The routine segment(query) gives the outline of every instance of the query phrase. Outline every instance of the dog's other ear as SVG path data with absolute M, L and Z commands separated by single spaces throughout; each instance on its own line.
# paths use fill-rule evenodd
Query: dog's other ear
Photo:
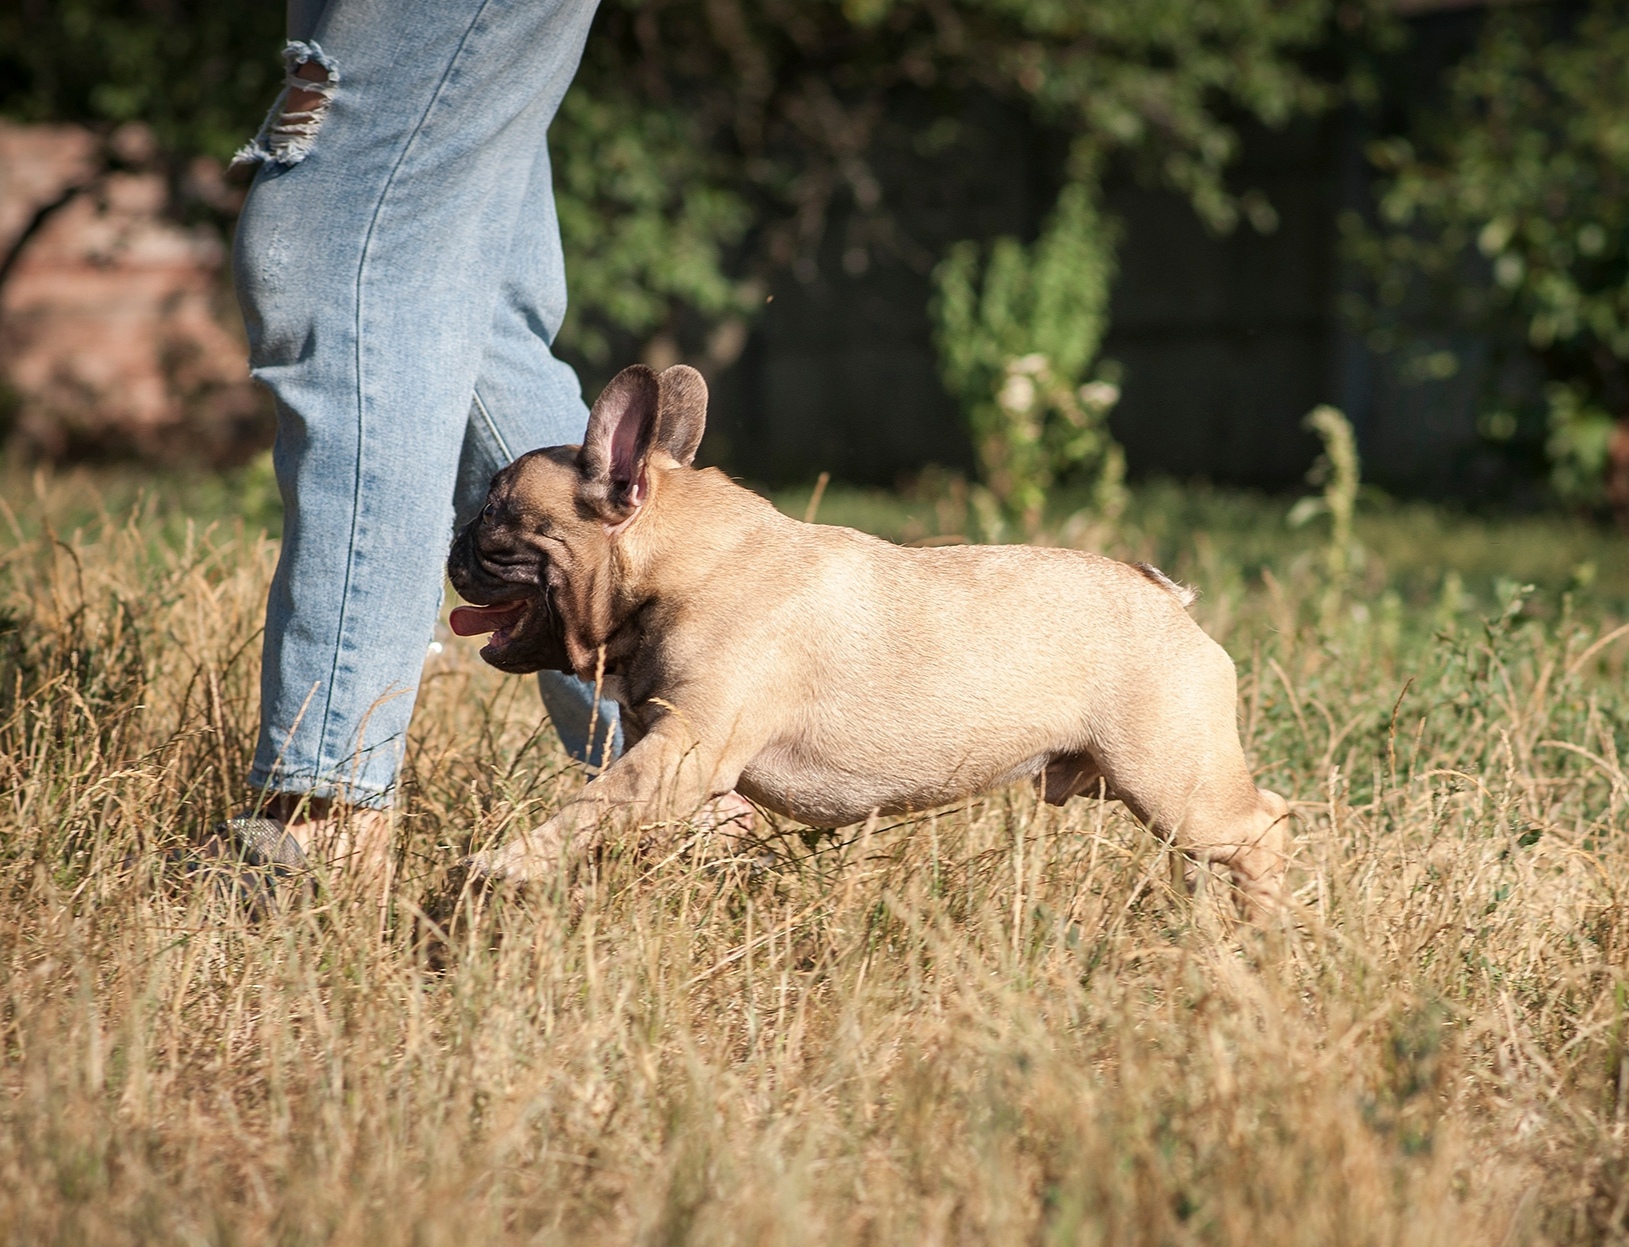
M 643 364 L 626 367 L 606 386 L 592 408 L 577 467 L 594 503 L 610 521 L 626 519 L 644 501 L 647 491 L 646 462 L 656 429 L 659 406 L 660 384 L 655 372 Z
M 655 442 L 683 467 L 691 465 L 699 447 L 705 428 L 708 393 L 706 382 L 697 370 L 687 365 L 677 364 L 665 369 L 658 378 L 659 388 L 657 431 Z

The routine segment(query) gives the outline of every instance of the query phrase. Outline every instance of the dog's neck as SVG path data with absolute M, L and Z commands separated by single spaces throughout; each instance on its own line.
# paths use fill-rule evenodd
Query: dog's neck
M 692 469 L 669 463 L 653 473 L 651 496 L 639 515 L 613 535 L 605 570 L 610 579 L 604 613 L 567 643 L 578 677 L 592 681 L 597 670 L 619 675 L 641 666 L 640 638 L 663 634 L 664 629 L 650 626 L 652 619 L 677 611 L 696 586 L 714 582 L 726 564 L 738 566 L 752 558 L 751 549 L 769 524 L 790 523 L 765 499 L 734 483 L 719 469 Z
M 705 583 L 724 559 L 740 560 L 742 547 L 769 522 L 782 518 L 769 501 L 733 482 L 717 468 L 695 469 L 674 466 L 663 469 L 653 484 L 651 500 L 644 513 L 613 539 L 619 596 L 630 611 L 676 584 Z

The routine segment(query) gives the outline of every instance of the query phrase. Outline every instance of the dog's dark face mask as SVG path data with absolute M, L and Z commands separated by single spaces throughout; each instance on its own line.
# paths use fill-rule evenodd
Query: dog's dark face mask
M 447 568 L 459 595 L 478 605 L 455 608 L 450 621 L 458 635 L 492 634 L 481 656 L 500 670 L 517 673 L 548 669 L 567 670 L 589 679 L 596 670 L 596 656 L 617 628 L 617 568 L 612 545 L 652 500 L 662 472 L 690 467 L 705 428 L 706 384 L 696 370 L 677 364 L 659 375 L 641 364 L 624 369 L 606 386 L 590 414 L 583 445 L 539 449 L 522 456 L 494 477 L 485 508 L 456 538 Z M 666 467 L 653 469 L 650 462 L 657 451 Z
M 509 673 L 572 669 L 564 642 L 560 612 L 553 595 L 562 578 L 562 564 L 570 561 L 558 524 L 549 513 L 563 507 L 569 510 L 577 482 L 576 447 L 560 447 L 531 452 L 496 474 L 483 510 L 457 535 L 448 558 L 448 575 L 459 595 L 476 605 L 455 607 L 449 621 L 454 632 L 462 636 L 492 634 L 480 653 L 486 662 Z

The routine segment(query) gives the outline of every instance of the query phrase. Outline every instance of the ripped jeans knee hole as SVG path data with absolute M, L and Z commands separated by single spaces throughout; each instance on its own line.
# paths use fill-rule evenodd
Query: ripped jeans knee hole
M 310 154 L 339 84 L 339 72 L 333 61 L 315 42 L 290 41 L 284 49 L 285 73 L 284 86 L 255 139 L 237 152 L 232 159 L 233 167 L 269 162 L 291 167 Z

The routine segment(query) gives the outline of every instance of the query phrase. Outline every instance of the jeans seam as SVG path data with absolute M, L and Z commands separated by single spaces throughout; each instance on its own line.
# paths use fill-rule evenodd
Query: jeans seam
M 499 430 L 478 390 L 476 388 L 473 392 L 473 402 L 478 412 L 506 465 L 516 457 Z
M 380 214 L 396 184 L 398 176 L 427 120 L 441 97 L 470 37 L 489 6 L 491 0 L 485 0 L 473 15 L 421 115 L 407 139 L 376 201 L 364 239 L 355 284 L 356 297 L 355 338 L 356 404 L 358 448 L 347 556 L 335 642 L 335 653 L 323 706 L 323 715 L 316 741 L 316 756 L 320 764 L 326 753 L 334 696 L 334 683 L 346 649 L 345 642 L 350 616 L 350 589 L 356 562 L 356 540 L 362 508 L 362 479 L 366 422 L 363 377 L 363 321 L 364 279 Z

